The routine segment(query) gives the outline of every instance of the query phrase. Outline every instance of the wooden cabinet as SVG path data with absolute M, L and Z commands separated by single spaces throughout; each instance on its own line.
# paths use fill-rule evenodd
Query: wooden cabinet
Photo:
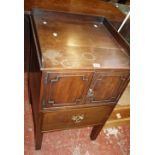
M 95 140 L 118 101 L 121 95 L 128 84 L 130 71 L 129 56 L 129 46 L 109 23 L 107 20 L 102 17 L 98 17 L 63 13 L 61 12 L 47 11 L 36 9 L 32 10 L 31 21 L 32 34 L 31 43 L 30 65 L 29 76 L 29 90 L 31 99 L 34 122 L 36 149 L 40 149 L 42 140 L 43 133 L 46 132 L 80 127 L 93 126 L 93 128 L 90 139 Z

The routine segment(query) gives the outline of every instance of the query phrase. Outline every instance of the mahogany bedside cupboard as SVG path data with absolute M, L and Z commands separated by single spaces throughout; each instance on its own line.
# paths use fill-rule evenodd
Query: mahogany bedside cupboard
M 53 131 L 73 128 L 77 128 L 89 126 L 93 126 L 92 132 L 90 136 L 91 140 L 95 140 L 118 101 L 129 81 L 130 68 L 129 47 L 128 43 L 122 38 L 106 19 L 102 17 L 74 14 L 70 14 L 61 12 L 47 11 L 33 8 L 30 20 L 32 29 L 29 74 L 29 91 L 33 114 L 35 135 L 35 145 L 37 150 L 41 148 L 43 133 Z

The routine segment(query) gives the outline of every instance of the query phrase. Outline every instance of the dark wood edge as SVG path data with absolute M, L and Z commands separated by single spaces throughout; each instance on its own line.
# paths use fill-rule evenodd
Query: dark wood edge
M 82 109 L 87 108 L 93 107 L 92 108 L 103 106 L 109 106 L 114 107 L 116 104 L 116 102 L 111 102 L 109 103 L 99 103 L 87 104 L 75 105 L 77 106 L 73 105 L 67 106 L 61 107 L 63 106 L 55 107 L 44 108 L 39 112 L 43 113 L 55 111 L 60 110 L 64 111 L 62 110 L 76 109 L 84 108 Z
M 97 125 L 103 125 L 103 123 L 99 123 L 97 124 L 85 125 L 73 127 L 74 126 L 70 127 L 67 128 L 66 126 L 66 128 L 56 129 L 44 131 L 43 129 L 41 132 L 44 133 L 50 132 L 59 131 L 71 129 L 75 129 L 82 128 L 91 127 Z
M 42 106 L 45 94 L 44 96 L 45 89 L 44 91 L 45 87 L 44 82 L 44 75 L 42 72 L 41 76 L 40 85 L 40 96 L 39 101 L 38 105 L 39 103 L 38 111 L 40 112 L 42 110 Z
M 128 43 L 122 36 L 122 35 L 117 32 L 117 31 L 109 21 L 108 21 L 105 17 L 103 22 L 106 27 L 113 36 L 117 41 L 120 45 L 121 46 L 124 48 L 127 53 L 126 53 L 129 57 L 130 55 L 130 47 Z
M 74 73 L 79 72 L 95 72 L 93 71 L 97 72 L 110 71 L 114 71 L 118 72 L 116 71 L 120 72 L 118 71 L 129 72 L 130 70 L 130 68 L 91 68 L 93 69 L 89 68 L 82 68 L 82 70 L 80 69 L 76 69 L 70 68 L 72 69 L 68 68 L 66 69 L 65 67 L 64 69 L 54 68 L 50 69 L 52 68 L 44 68 L 46 69 L 42 68 L 40 69 L 44 72 L 55 73 L 62 73 L 67 72 L 65 73 L 70 72 L 76 72 Z
M 105 75 L 110 75 L 110 74 L 114 75 L 118 73 L 121 73 L 119 74 L 122 75 L 129 75 L 130 71 L 130 69 L 113 69 L 115 68 L 109 69 L 110 68 L 103 69 L 103 68 L 101 69 L 87 69 L 89 70 L 84 69 L 80 70 L 82 69 L 68 69 L 52 70 L 43 70 L 43 73 L 48 74 L 56 73 L 61 74 L 72 74 L 77 73 L 75 74 L 82 73 L 95 73 L 93 72 L 98 73 L 105 73 Z M 122 73 L 123 71 L 123 74 L 120 74 Z
M 41 62 L 42 58 L 41 51 L 40 50 L 40 46 L 37 33 L 36 30 L 36 28 L 33 17 L 34 16 L 30 15 L 30 21 L 31 25 L 32 37 L 33 37 L 36 49 L 38 59 L 39 63 L 40 69 L 44 66 L 42 66 L 42 60 Z
M 64 69 L 58 68 L 39 68 L 43 71 L 48 72 L 50 71 L 51 73 L 64 71 L 68 72 L 66 71 L 76 71 L 77 72 L 81 70 L 83 72 L 91 72 L 95 70 L 95 71 L 110 70 L 119 70 L 117 71 L 122 70 L 123 71 L 130 70 L 130 68 L 129 67 L 125 68 L 95 68 L 91 67 L 93 68 L 82 68 L 82 70 L 77 68 L 62 68 Z
M 32 7 L 31 10 L 26 11 L 28 10 L 24 11 L 27 12 L 31 13 L 33 10 L 40 10 L 50 12 L 56 12 L 68 14 L 78 15 L 83 16 L 87 16 L 97 18 L 95 17 L 100 18 L 107 18 L 107 17 L 104 16 L 106 15 L 98 14 L 90 13 L 82 12 L 78 12 L 67 10 L 66 11 L 64 10 L 51 9 L 38 7 Z M 125 17 L 125 15 L 118 9 L 116 9 L 120 12 L 121 12 L 124 17 L 124 18 L 122 17 L 123 18 L 119 20 L 114 18 L 108 18 L 110 22 L 111 21 L 116 22 L 120 22 L 121 23 L 122 22 Z

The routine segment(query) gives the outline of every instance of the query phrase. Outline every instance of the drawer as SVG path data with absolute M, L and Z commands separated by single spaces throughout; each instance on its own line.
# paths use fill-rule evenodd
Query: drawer
M 116 106 L 116 107 L 111 114 L 104 127 L 106 128 L 117 127 L 117 126 L 130 124 L 130 106 Z
M 72 128 L 80 127 L 89 126 L 97 124 L 103 124 L 108 118 L 111 113 L 113 106 L 109 105 L 107 107 L 107 105 L 105 106 L 94 107 L 88 108 L 75 108 L 77 109 L 70 108 L 57 110 L 53 111 L 45 112 L 42 113 L 43 120 L 42 125 L 42 131 L 57 130 Z
M 118 120 L 126 118 L 129 118 L 130 116 L 130 106 L 119 106 L 115 108 L 111 114 L 109 118 L 110 122 L 112 120 Z

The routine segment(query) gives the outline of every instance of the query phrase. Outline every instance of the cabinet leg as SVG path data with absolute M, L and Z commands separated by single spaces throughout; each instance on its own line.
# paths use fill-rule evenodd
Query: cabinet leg
M 35 148 L 36 150 L 40 150 L 41 148 L 42 143 L 43 133 L 39 132 L 41 133 L 37 133 L 35 139 Z
M 95 140 L 99 134 L 103 127 L 103 125 L 97 125 L 93 127 L 92 131 L 90 136 L 91 140 Z
M 32 104 L 32 98 L 31 93 L 29 88 L 29 104 L 33 105 Z
M 28 79 L 28 97 L 29 97 L 29 103 L 32 105 L 32 96 L 31 96 L 30 84 L 29 84 L 29 79 Z M 29 76 L 29 75 L 28 75 Z M 29 78 L 29 77 L 28 78 Z

